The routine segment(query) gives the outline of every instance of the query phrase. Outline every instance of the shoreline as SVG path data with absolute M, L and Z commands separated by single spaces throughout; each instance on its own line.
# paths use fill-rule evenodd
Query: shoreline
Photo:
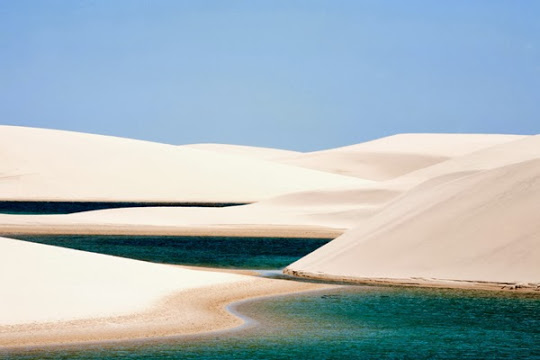
M 327 289 L 336 287 L 336 284 L 318 284 L 296 281 L 252 277 L 239 282 L 177 292 L 166 297 L 153 307 L 143 312 L 120 316 L 58 322 L 11 325 L 0 326 L 0 352 L 58 347 L 74 345 L 146 340 L 193 335 L 204 335 L 233 329 L 246 323 L 246 319 L 230 310 L 230 306 L 238 302 Z
M 410 287 L 435 288 L 489 291 L 505 293 L 509 292 L 513 293 L 528 294 L 534 294 L 540 296 L 540 284 L 532 284 L 501 282 L 477 281 L 462 280 L 417 278 L 415 277 L 399 279 L 397 278 L 361 278 L 342 276 L 337 276 L 329 274 L 316 274 L 293 270 L 286 268 L 282 272 L 294 278 L 324 281 L 337 284 L 362 285 L 378 285 L 387 286 Z
M 314 226 L 284 225 L 245 225 L 241 224 L 235 225 L 211 225 L 189 226 L 159 226 L 128 224 L 124 225 L 116 225 L 77 223 L 67 225 L 61 224 L 17 224 L 0 224 L 0 236 L 7 237 L 21 235 L 108 235 L 113 236 L 117 235 L 136 236 L 204 236 L 227 237 L 272 237 L 295 238 L 334 239 L 343 234 L 346 229 L 342 229 Z

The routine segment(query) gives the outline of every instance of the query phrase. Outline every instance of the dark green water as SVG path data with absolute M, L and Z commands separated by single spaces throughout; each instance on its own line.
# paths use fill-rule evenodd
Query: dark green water
M 540 301 L 539 297 L 471 291 L 358 286 L 303 295 L 298 295 L 240 304 L 234 310 L 256 320 L 258 324 L 237 331 L 217 333 L 206 337 L 92 346 L 4 353 L 6 358 L 29 359 L 540 359 Z
M 284 267 L 327 243 L 330 239 L 254 238 L 222 237 L 188 237 L 166 236 L 107 236 L 85 235 L 42 235 L 22 236 L 18 235 L 14 238 L 45 244 L 53 245 L 87 251 L 161 263 L 194 265 L 214 267 L 256 269 L 276 269 Z
M 116 208 L 137 207 L 175 207 L 179 206 L 186 207 L 223 207 L 239 205 L 243 205 L 246 203 L 174 203 L 152 202 L 84 202 L 62 201 L 0 201 L 0 213 L 11 214 L 39 214 L 43 215 L 50 214 L 66 214 L 87 211 Z

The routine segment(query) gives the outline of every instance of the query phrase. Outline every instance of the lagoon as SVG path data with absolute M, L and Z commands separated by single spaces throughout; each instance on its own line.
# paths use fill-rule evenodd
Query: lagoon
M 248 325 L 236 330 L 195 337 L 132 342 L 12 352 L 7 357 L 30 360 L 39 359 L 205 359 L 361 359 L 540 359 L 540 299 L 534 295 L 477 291 L 372 286 L 346 286 L 338 289 L 239 303 L 232 310 L 252 319 Z

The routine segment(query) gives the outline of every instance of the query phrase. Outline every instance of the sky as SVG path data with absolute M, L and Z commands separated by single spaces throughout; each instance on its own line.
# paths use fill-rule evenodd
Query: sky
M 112 0 L 90 1 L 0 0 L 0 124 L 51 128 L 125 137 L 174 144 L 205 143 L 228 143 L 309 151 L 349 145 L 398 133 L 425 132 L 539 134 L 540 128 L 540 1 L 456 0 L 450 1 L 330 0 L 168 1 Z

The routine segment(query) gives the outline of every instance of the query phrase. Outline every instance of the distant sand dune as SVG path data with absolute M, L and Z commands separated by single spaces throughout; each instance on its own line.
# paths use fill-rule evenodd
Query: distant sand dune
M 419 169 L 425 168 L 452 158 L 496 145 L 523 138 L 523 136 L 515 135 L 452 134 L 400 134 L 350 146 L 296 155 L 279 160 L 283 163 L 313 169 L 378 181 L 391 179 Z
M 326 173 L 245 157 L 135 140 L 62 131 L 8 126 L 0 126 L 0 152 L 2 159 L 0 166 L 0 200 L 65 200 L 88 201 L 153 201 L 176 202 L 251 202 L 292 192 L 344 186 L 359 186 L 370 183 L 366 180 Z
M 206 143 L 204 144 L 199 144 L 181 145 L 180 148 L 184 147 L 221 153 L 244 156 L 264 160 L 276 160 L 301 154 L 300 152 L 288 150 L 260 147 L 239 145 L 219 144 Z

